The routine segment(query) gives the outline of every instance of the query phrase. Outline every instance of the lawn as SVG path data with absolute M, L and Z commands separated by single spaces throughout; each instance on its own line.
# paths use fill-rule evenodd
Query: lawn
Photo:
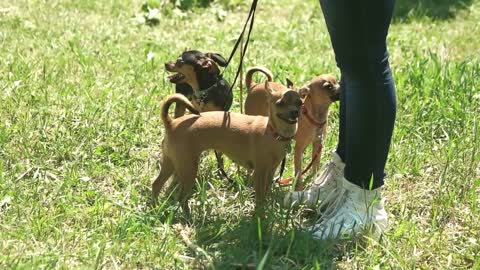
M 190 201 L 192 216 L 186 216 L 165 192 L 161 206 L 150 208 L 150 185 L 158 172 L 163 130 L 160 114 L 161 98 L 174 91 L 162 64 L 175 58 L 186 48 L 218 52 L 228 57 L 250 5 L 242 1 L 217 1 L 205 8 L 200 1 L 176 1 L 184 4 L 179 8 L 163 0 L 158 15 L 150 11 L 156 25 L 141 8 L 145 1 L 110 0 L 54 1 L 3 0 L 0 6 L 0 269 L 120 269 L 143 268 L 166 269 L 322 269 L 335 267 L 345 269 L 369 268 L 480 269 L 480 0 L 419 0 L 399 0 L 388 40 L 398 97 L 397 121 L 387 168 L 385 194 L 390 223 L 388 230 L 380 240 L 363 239 L 328 242 L 316 241 L 300 229 L 316 218 L 306 210 L 293 211 L 280 206 L 287 188 L 273 187 L 268 200 L 267 218 L 261 221 L 253 218 L 253 191 L 246 172 L 231 164 L 227 172 L 238 181 L 234 186 L 218 176 L 213 154 L 206 154 L 202 160 L 195 192 Z M 273 71 L 276 81 L 284 82 L 287 76 L 299 86 L 321 72 L 339 75 L 318 1 L 310 0 L 259 1 L 252 38 L 245 60 L 245 66 L 264 65 Z M 334 105 L 329 118 L 330 129 L 322 159 L 323 164 L 335 146 L 338 123 L 338 105 Z M 240 111 L 239 89 L 235 88 L 233 111 Z M 237 57 L 225 74 L 228 81 L 233 80 Z M 286 174 L 291 175 L 293 165 L 289 156 Z

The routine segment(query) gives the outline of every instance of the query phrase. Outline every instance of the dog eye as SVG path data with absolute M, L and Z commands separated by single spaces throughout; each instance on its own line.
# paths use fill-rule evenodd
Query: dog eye
M 186 62 L 181 58 L 179 58 L 176 60 L 176 64 L 178 65 L 182 65 Z

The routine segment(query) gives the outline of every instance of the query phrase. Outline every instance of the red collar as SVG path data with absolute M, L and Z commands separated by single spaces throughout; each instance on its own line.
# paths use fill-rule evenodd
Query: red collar
M 321 128 L 323 128 L 326 123 L 326 121 L 321 122 L 321 123 L 317 121 L 311 116 L 309 112 L 305 106 L 306 105 L 302 105 L 302 113 L 304 114 L 311 124 L 320 129 Z
M 293 136 L 289 137 L 285 137 L 281 135 L 280 135 L 269 123 L 267 127 L 270 131 L 275 140 L 285 142 L 292 140 L 295 137 Z

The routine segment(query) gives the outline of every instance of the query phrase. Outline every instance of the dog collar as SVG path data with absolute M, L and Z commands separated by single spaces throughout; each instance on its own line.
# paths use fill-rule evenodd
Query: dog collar
M 209 87 L 204 89 L 199 89 L 198 91 L 194 91 L 193 97 L 202 102 L 207 102 L 207 100 L 208 92 L 213 89 L 220 87 L 224 87 L 228 85 L 221 75 L 220 75 L 215 83 Z
M 269 124 L 268 125 L 268 131 L 269 129 L 271 133 L 275 140 L 285 142 L 287 142 L 293 139 L 294 136 L 289 137 L 285 137 L 281 135 Z
M 226 81 L 224 80 L 222 75 L 218 75 L 215 83 L 209 87 L 204 89 L 199 89 L 200 92 L 207 92 L 214 88 L 221 87 L 225 86 L 226 85 Z
M 302 105 L 302 113 L 304 114 L 311 124 L 320 129 L 321 128 L 323 128 L 326 123 L 326 121 L 321 122 L 321 123 L 317 121 L 311 116 L 309 112 L 305 106 L 306 105 Z

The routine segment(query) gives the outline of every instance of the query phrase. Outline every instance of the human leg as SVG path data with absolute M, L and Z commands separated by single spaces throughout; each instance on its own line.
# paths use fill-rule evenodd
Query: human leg
M 381 198 L 380 188 L 383 184 L 384 169 L 392 134 L 396 108 L 394 84 L 389 66 L 386 39 L 394 5 L 394 0 L 380 0 L 363 3 L 350 0 L 320 0 L 336 57 L 337 64 L 341 70 L 343 86 L 342 90 L 344 110 L 341 114 L 338 153 L 342 154 L 345 162 L 344 178 L 337 182 L 338 194 L 330 204 L 321 220 L 313 227 L 315 236 L 321 238 L 330 238 L 345 234 L 353 234 L 370 225 L 375 225 L 376 229 L 383 230 L 386 226 L 386 215 Z

